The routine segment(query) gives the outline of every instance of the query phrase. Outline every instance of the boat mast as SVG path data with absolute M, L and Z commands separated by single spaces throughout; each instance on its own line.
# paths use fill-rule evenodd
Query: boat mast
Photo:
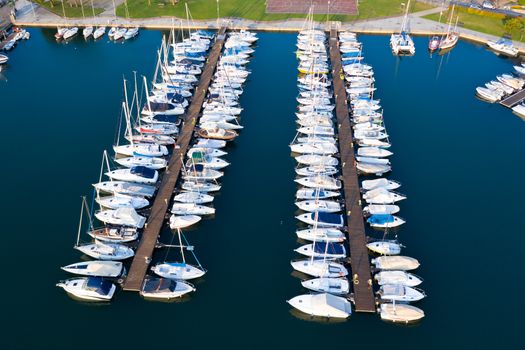
M 146 96 L 149 97 L 149 93 L 147 83 L 146 78 L 147 77 L 143 76 L 143 80 L 146 93 Z M 149 108 L 150 113 L 152 113 L 151 103 L 150 102 L 149 98 L 147 98 L 148 110 Z
M 125 102 L 123 102 L 124 114 L 125 112 L 126 118 L 126 122 L 127 128 L 126 133 L 130 133 L 128 134 L 130 141 L 131 145 L 133 145 L 133 135 L 130 117 L 131 119 L 131 113 L 129 108 L 129 104 L 127 92 L 127 87 L 126 80 L 124 77 L 123 81 L 124 89 Z M 138 105 L 137 108 L 138 110 Z
M 180 228 L 177 228 L 178 238 L 181 251 L 182 259 L 183 263 L 186 263 L 184 251 L 184 247 L 182 243 L 181 236 L 181 232 Z
M 135 96 L 137 112 L 137 122 L 139 127 L 141 126 L 139 101 L 138 92 L 137 78 L 136 71 L 134 71 L 134 82 Z M 143 134 L 141 133 L 143 132 L 139 131 L 141 135 Z M 132 134 L 130 138 L 132 139 Z M 149 96 L 145 97 L 148 98 Z
M 77 238 L 76 243 L 74 247 L 78 247 L 80 238 L 82 224 L 84 207 L 85 197 L 86 196 L 82 196 L 81 210 L 79 223 L 78 227 Z

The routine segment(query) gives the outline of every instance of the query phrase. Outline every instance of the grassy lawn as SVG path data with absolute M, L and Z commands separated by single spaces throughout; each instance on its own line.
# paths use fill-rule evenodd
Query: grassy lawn
M 71 17 L 69 18 L 78 17 L 82 17 L 82 8 L 80 5 L 80 0 L 78 2 L 78 6 L 71 6 L 69 2 L 67 1 L 64 2 L 64 8 L 63 10 L 61 1 L 56 0 L 52 0 L 44 2 L 43 0 L 36 0 L 35 2 L 39 5 L 46 8 L 52 12 L 58 15 L 63 16 L 65 10 L 66 17 Z M 93 16 L 93 12 L 91 7 L 91 3 L 86 0 L 84 0 L 84 15 L 87 17 Z M 99 8 L 95 8 L 95 14 L 97 15 L 103 12 L 103 9 Z
M 261 21 L 284 20 L 292 18 L 304 18 L 305 14 L 269 14 L 265 13 L 266 8 L 265 0 L 220 0 L 219 5 L 220 17 L 228 17 L 243 18 Z M 148 5 L 148 0 L 128 0 L 127 5 L 130 18 L 143 18 L 167 16 L 173 16 L 181 18 L 186 18 L 184 1 L 180 1 L 174 6 L 170 0 L 150 0 L 151 5 Z M 338 21 L 350 21 L 358 19 L 366 19 L 399 15 L 403 13 L 403 9 L 400 3 L 406 3 L 406 0 L 361 0 L 359 3 L 359 15 L 355 16 L 343 15 L 331 15 L 329 20 Z M 216 0 L 187 0 L 186 2 L 194 19 L 217 19 L 217 4 Z M 423 3 L 417 2 L 412 7 L 411 12 L 426 10 L 434 6 Z M 126 17 L 124 3 L 117 8 L 117 16 Z M 316 21 L 322 21 L 327 19 L 327 15 L 315 15 Z
M 503 20 L 499 18 L 493 18 L 465 12 L 458 12 L 459 18 L 459 22 L 463 22 L 463 28 L 469 29 L 497 36 L 502 36 L 507 33 L 504 26 Z M 521 41 L 525 42 L 525 36 L 523 32 L 517 31 L 511 32 L 513 40 Z M 439 13 L 426 16 L 424 18 L 430 19 L 435 21 L 439 21 Z M 442 22 L 448 18 L 448 12 L 444 12 L 441 21 Z

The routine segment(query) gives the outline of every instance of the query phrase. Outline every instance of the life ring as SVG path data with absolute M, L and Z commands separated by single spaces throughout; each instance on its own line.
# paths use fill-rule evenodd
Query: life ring
M 358 279 L 354 279 L 353 281 L 354 285 L 358 285 L 359 284 L 359 280 Z

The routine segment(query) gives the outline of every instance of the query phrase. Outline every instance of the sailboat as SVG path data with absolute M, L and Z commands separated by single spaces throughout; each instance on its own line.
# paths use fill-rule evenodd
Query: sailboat
M 392 51 L 395 55 L 415 55 L 415 46 L 413 41 L 411 37 L 407 31 L 408 19 L 408 14 L 410 6 L 410 0 L 409 0 L 406 9 L 405 15 L 403 18 L 400 33 L 393 33 L 390 39 L 390 43 Z
M 150 269 L 156 274 L 161 277 L 177 280 L 186 280 L 195 279 L 203 276 L 207 271 L 199 265 L 198 267 L 186 263 L 186 260 L 184 252 L 185 249 L 192 252 L 195 255 L 193 252 L 193 247 L 187 244 L 183 245 L 181 238 L 182 233 L 180 229 L 177 229 L 177 232 L 182 259 L 182 262 L 166 262 L 158 263 Z M 186 239 L 184 238 L 186 242 L 187 243 Z
M 93 261 L 85 261 L 76 263 L 61 267 L 61 269 L 69 273 L 86 276 L 105 277 L 113 278 L 120 276 L 123 270 L 123 266 L 122 262 L 116 261 L 109 261 L 95 260 Z
M 334 318 L 347 318 L 350 316 L 352 311 L 350 302 L 345 298 L 336 296 L 326 293 L 320 294 L 306 294 L 297 296 L 287 301 L 290 305 L 304 313 L 314 316 Z
M 448 27 L 445 36 L 441 39 L 439 47 L 439 50 L 442 51 L 453 48 L 457 43 L 459 39 L 459 33 L 457 30 L 457 26 L 459 18 L 459 16 L 456 17 L 456 22 L 454 28 L 452 28 L 452 21 L 454 10 L 455 3 L 453 6 L 450 14 Z

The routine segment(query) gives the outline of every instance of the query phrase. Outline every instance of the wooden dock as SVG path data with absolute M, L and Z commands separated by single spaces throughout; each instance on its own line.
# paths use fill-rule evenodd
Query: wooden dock
M 18 33 L 12 32 L 14 33 L 11 33 L 4 38 L 3 39 L 0 43 L 0 51 L 2 51 L 7 43 L 13 39 L 16 35 Z
M 129 273 L 123 285 L 123 289 L 127 291 L 140 291 L 142 287 L 143 281 L 148 269 L 154 249 L 157 243 L 160 231 L 165 222 L 166 215 L 169 208 L 175 187 L 182 169 L 182 161 L 185 156 L 194 132 L 195 125 L 197 124 L 205 97 L 223 47 L 225 39 L 226 27 L 222 27 L 219 31 L 214 45 L 210 52 L 204 69 L 190 105 L 187 111 L 184 125 L 177 140 L 176 146 L 174 149 L 154 202 L 140 242 L 130 268 Z
M 366 242 L 364 220 L 361 205 L 361 200 L 353 144 L 353 134 L 350 122 L 347 96 L 342 74 L 342 63 L 339 46 L 337 30 L 331 29 L 330 34 L 329 47 L 336 107 L 336 113 L 343 187 L 345 199 L 350 254 L 355 308 L 356 312 L 376 312 L 376 306 L 372 284 L 370 264 Z
M 513 107 L 524 100 L 525 100 L 525 89 L 523 89 L 513 94 L 499 102 L 502 105 L 508 108 L 512 108 Z

